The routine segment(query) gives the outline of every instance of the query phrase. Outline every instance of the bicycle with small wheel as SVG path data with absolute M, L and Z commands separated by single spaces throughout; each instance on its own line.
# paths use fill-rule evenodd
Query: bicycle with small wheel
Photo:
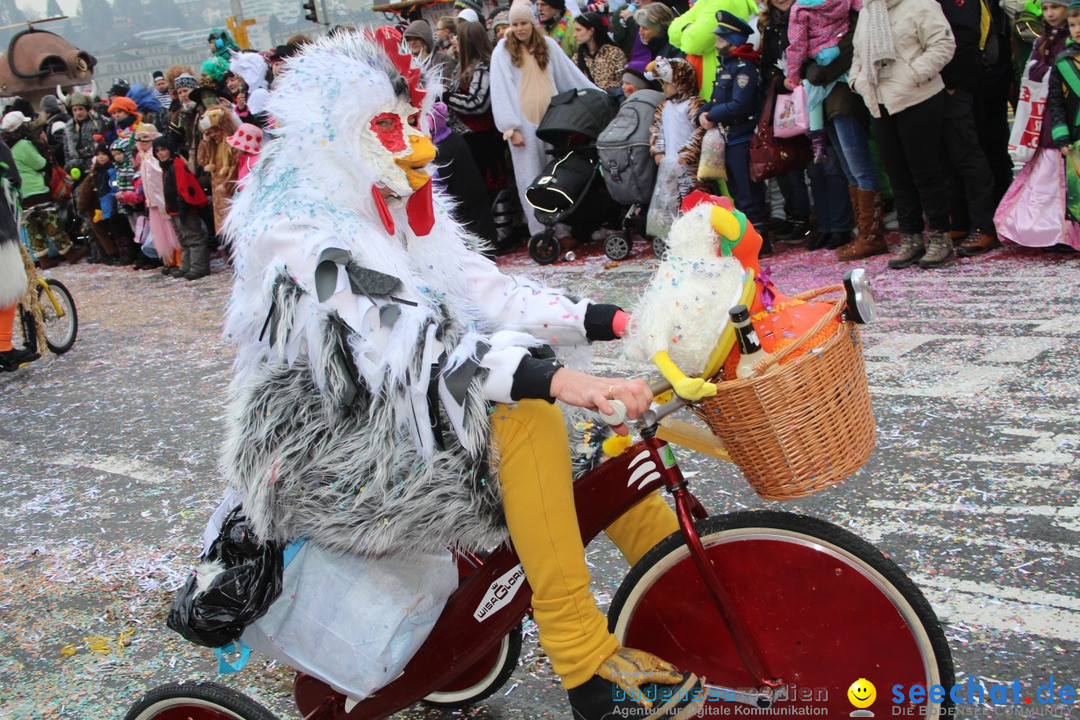
M 28 291 L 18 305 L 19 325 L 22 333 L 23 347 L 35 353 L 40 353 L 42 343 L 55 355 L 65 354 L 75 343 L 78 331 L 78 316 L 73 296 L 65 285 L 56 278 L 43 278 L 38 274 L 26 249 L 20 246 L 28 279 Z
M 586 545 L 642 499 L 663 488 L 673 497 L 680 529 L 660 542 L 632 568 L 615 594 L 608 613 L 609 628 L 624 645 L 648 651 L 703 679 L 704 717 L 730 714 L 849 716 L 853 712 L 847 689 L 863 678 L 881 688 L 913 685 L 950 687 L 954 681 L 953 661 L 943 628 L 927 600 L 899 566 L 871 544 L 844 529 L 820 519 L 784 511 L 743 511 L 712 516 L 695 496 L 676 459 L 673 443 L 730 461 L 726 448 L 707 430 L 670 417 L 689 404 L 678 399 L 655 405 L 635 425 L 640 439 L 629 448 L 584 472 L 573 485 L 580 533 Z M 495 693 L 515 669 L 521 645 L 520 626 L 529 609 L 531 590 L 513 547 L 508 542 L 486 556 L 458 555 L 460 582 L 428 638 L 398 678 L 374 694 L 361 700 L 347 697 L 317 678 L 299 671 L 293 688 L 297 707 L 306 720 L 380 720 L 419 701 L 452 708 L 468 707 Z M 220 720 L 273 720 L 273 714 L 243 695 L 211 683 L 186 683 L 161 686 L 141 697 L 128 712 L 125 720 Z M 951 713 L 952 700 L 929 697 L 915 703 L 909 697 L 885 709 L 886 698 L 877 699 L 876 714 L 935 717 Z M 837 329 L 834 340 L 860 346 L 857 332 L 849 323 Z

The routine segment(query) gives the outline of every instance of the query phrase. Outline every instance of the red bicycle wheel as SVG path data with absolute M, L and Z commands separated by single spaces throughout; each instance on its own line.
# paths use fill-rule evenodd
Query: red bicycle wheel
M 869 680 L 878 691 L 872 706 L 858 711 L 861 715 L 933 717 L 952 707 L 952 701 L 892 704 L 893 685 L 952 686 L 954 681 L 952 658 L 941 625 L 926 599 L 899 567 L 871 545 L 845 530 L 814 518 L 781 512 L 745 512 L 699 520 L 696 526 L 707 553 L 759 651 L 768 671 L 787 687 L 787 698 L 753 714 L 787 716 L 795 705 L 801 714 L 847 718 L 855 708 L 848 698 L 848 688 L 859 679 Z M 609 610 L 609 627 L 626 646 L 643 649 L 704 678 L 708 686 L 747 690 L 756 685 L 747 672 L 679 532 L 662 541 L 635 566 L 620 587 Z M 733 701 L 722 699 L 718 692 L 708 701 L 706 713 L 715 716 L 736 715 Z
M 169 683 L 150 690 L 135 702 L 125 716 L 125 720 L 278 720 L 276 716 L 261 705 L 244 695 L 218 684 L 206 682 Z

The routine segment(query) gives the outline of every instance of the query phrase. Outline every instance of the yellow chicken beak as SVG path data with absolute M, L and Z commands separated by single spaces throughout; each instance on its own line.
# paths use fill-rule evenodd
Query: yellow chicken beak
M 427 173 L 420 170 L 432 162 L 436 155 L 436 149 L 429 137 L 417 134 L 409 137 L 411 151 L 407 156 L 396 159 L 396 163 L 404 170 L 411 189 L 416 192 L 429 181 L 430 177 Z
M 739 221 L 732 212 L 717 206 L 713 206 L 711 213 L 710 221 L 714 230 L 721 236 L 730 241 L 734 241 L 739 239 L 741 235 L 741 229 Z

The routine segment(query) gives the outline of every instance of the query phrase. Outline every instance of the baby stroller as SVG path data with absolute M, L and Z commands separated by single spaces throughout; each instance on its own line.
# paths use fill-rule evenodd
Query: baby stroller
M 650 152 L 650 129 L 657 107 L 664 97 L 659 91 L 644 89 L 633 93 L 619 109 L 614 118 L 597 138 L 598 155 L 608 193 L 614 201 L 628 208 L 622 219 L 621 230 L 609 234 L 605 241 L 605 252 L 610 259 L 618 261 L 630 257 L 633 236 L 650 239 L 656 256 L 663 257 L 664 241 L 659 238 L 646 238 L 646 214 L 657 176 L 657 166 Z
M 528 245 L 529 254 L 539 264 L 555 263 L 560 253 L 560 246 L 555 233 L 555 224 L 568 224 L 575 239 L 581 242 L 589 239 L 594 231 L 622 212 L 606 193 L 603 183 L 596 183 L 600 164 L 594 141 L 615 116 L 617 101 L 610 95 L 595 88 L 563 92 L 554 96 L 536 132 L 536 138 L 553 146 L 549 152 L 553 157 L 541 174 L 526 190 L 525 199 L 546 229 L 531 238 Z

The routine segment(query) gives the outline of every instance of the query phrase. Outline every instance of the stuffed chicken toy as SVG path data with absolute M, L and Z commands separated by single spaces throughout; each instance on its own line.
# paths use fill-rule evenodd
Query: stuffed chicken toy
M 795 341 L 832 308 L 827 304 L 802 301 L 779 293 L 771 282 L 769 270 L 762 272 L 758 258 L 763 239 L 743 214 L 733 208 L 730 200 L 698 191 L 687 197 L 682 206 L 683 214 L 673 223 L 668 241 L 668 251 L 634 310 L 626 345 L 629 354 L 637 359 L 652 361 L 679 397 L 692 402 L 716 394 L 716 384 L 707 381 L 718 375 L 725 366 L 737 364 L 738 350 L 727 310 L 741 303 L 747 306 L 764 351 L 772 353 Z M 784 359 L 794 359 L 798 351 Z M 735 378 L 731 372 L 723 377 Z

